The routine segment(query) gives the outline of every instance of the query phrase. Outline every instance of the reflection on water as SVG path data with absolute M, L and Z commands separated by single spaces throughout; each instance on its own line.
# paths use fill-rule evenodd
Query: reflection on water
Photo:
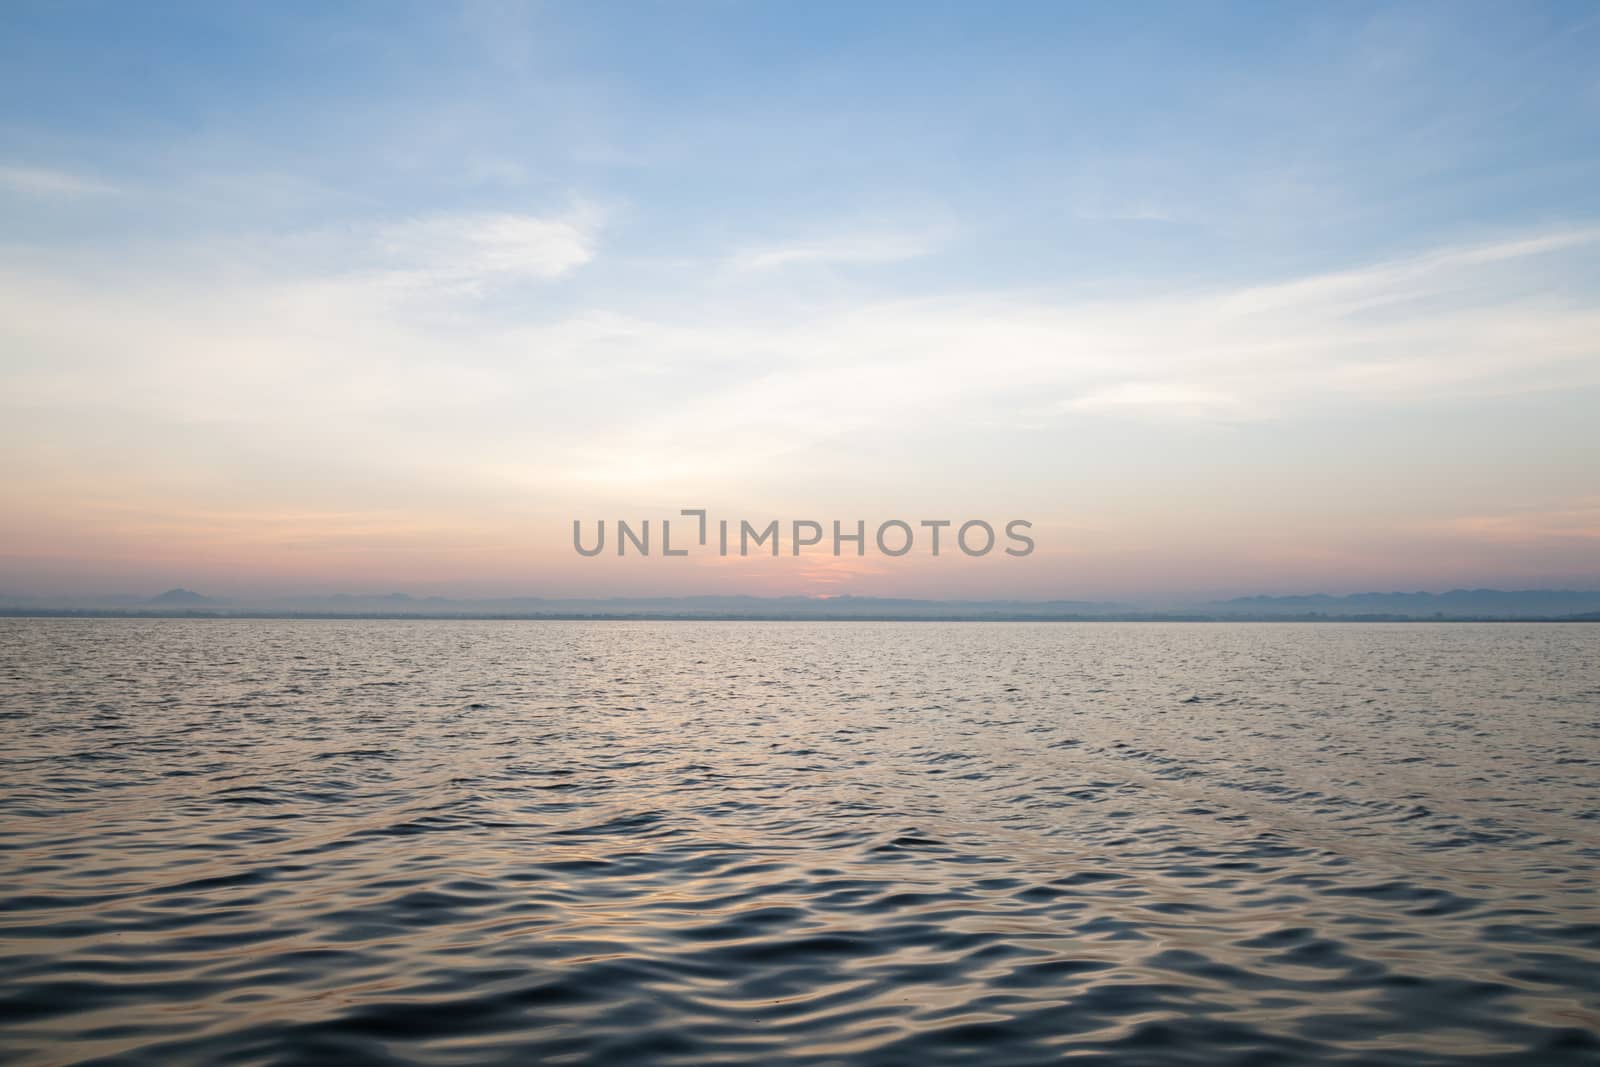
M 1600 626 L 1334 625 L 0 621 L 0 1057 L 15 1062 L 817 1063 L 1054 1063 L 1067 1056 L 1126 1063 L 1595 1063 L 1600 1047 Z

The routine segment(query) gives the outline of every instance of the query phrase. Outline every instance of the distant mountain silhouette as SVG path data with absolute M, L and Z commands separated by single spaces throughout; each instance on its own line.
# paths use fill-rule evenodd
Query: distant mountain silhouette
M 1558 617 L 1600 612 L 1600 592 L 1537 590 L 1507 591 L 1487 589 L 1458 589 L 1443 593 L 1413 592 L 1364 593 L 1341 596 L 1314 594 L 1299 596 L 1251 596 L 1198 605 L 1198 609 L 1211 614 L 1265 616 L 1316 614 L 1341 617 L 1355 615 L 1393 615 L 1419 618 L 1440 617 Z
M 212 599 L 187 589 L 181 588 L 173 588 L 151 598 L 146 602 L 152 605 L 182 607 L 217 603 Z
M 458 599 L 393 592 L 382 594 L 337 594 L 229 600 L 205 596 L 184 588 L 174 588 L 151 598 L 123 595 L 56 597 L 0 595 L 0 613 L 15 615 L 202 615 L 266 617 L 320 616 L 341 617 L 806 619 L 1135 620 L 1341 620 L 1600 619 L 1600 591 L 1458 589 L 1443 593 L 1397 592 L 1343 595 L 1253 596 L 1199 603 L 1176 601 L 1138 604 L 1071 600 L 938 600 L 844 595 L 831 597 L 710 595 L 671 597 L 553 598 L 529 597 Z

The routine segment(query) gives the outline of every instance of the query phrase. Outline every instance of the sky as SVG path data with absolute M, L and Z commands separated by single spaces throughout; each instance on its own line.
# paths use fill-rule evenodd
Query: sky
M 1012 4 L 8 3 L 0 6 L 0 594 L 155 593 L 177 584 L 218 596 L 391 591 L 457 596 L 583 596 L 711 593 L 1116 599 L 1468 587 L 1600 589 L 1600 7 L 1573 4 Z M 1037 548 L 1030 556 L 841 555 L 584 558 L 572 550 L 572 522 L 661 520 L 695 507 L 732 520 L 1030 520 Z

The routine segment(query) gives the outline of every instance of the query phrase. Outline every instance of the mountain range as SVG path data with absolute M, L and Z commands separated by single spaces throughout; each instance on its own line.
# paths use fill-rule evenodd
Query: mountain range
M 74 615 L 287 617 L 624 618 L 863 619 L 1016 619 L 1370 620 L 1449 619 L 1600 620 L 1600 591 L 1459 589 L 1446 592 L 1379 592 L 1339 595 L 1254 596 L 1197 602 L 1132 603 L 1068 600 L 944 600 L 843 596 L 823 598 L 730 596 L 454 599 L 401 593 L 238 599 L 212 597 L 177 587 L 154 596 L 30 597 L 0 594 L 0 615 Z

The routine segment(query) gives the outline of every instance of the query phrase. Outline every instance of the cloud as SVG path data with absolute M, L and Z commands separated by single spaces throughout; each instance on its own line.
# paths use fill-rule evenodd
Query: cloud
M 853 265 L 897 262 L 921 257 L 932 252 L 938 243 L 930 236 L 890 235 L 859 235 L 797 241 L 793 243 L 748 249 L 735 255 L 730 261 L 736 270 L 752 272 L 766 271 L 798 265 Z
M 1544 231 L 1272 284 L 1081 303 L 1028 293 L 823 305 L 798 316 L 778 283 L 727 302 L 722 278 L 685 276 L 663 292 L 598 284 L 563 294 L 560 304 L 451 302 L 500 284 L 565 278 L 593 259 L 597 222 L 580 212 L 568 217 L 460 214 L 397 222 L 347 238 L 340 269 L 329 268 L 326 246 L 314 242 L 260 276 L 176 276 L 130 262 L 111 281 L 101 268 L 79 272 L 22 255 L 0 263 L 0 338 L 12 355 L 5 382 L 14 406 L 66 414 L 121 412 L 148 423 L 205 417 L 308 453 L 338 437 L 339 462 L 415 471 L 422 465 L 504 488 L 657 486 L 744 477 L 825 458 L 836 445 L 920 441 L 931 448 L 994 447 L 1012 428 L 1070 427 L 1088 417 L 1174 424 L 1289 418 L 1314 410 L 1402 409 L 1460 399 L 1600 385 L 1600 310 L 1583 290 L 1547 284 L 1600 241 L 1595 230 Z
M 117 194 L 118 187 L 97 180 L 65 171 L 36 167 L 0 165 L 0 187 L 23 195 L 66 198 Z
M 1556 540 L 1600 541 L 1600 498 L 1567 502 L 1561 506 L 1544 509 L 1530 509 L 1504 513 L 1455 517 L 1436 524 L 1438 530 L 1490 542 L 1517 544 L 1539 543 Z
M 1071 411 L 1119 414 L 1145 414 L 1161 417 L 1223 419 L 1247 417 L 1252 413 L 1251 406 L 1238 396 L 1212 388 L 1198 387 L 1181 383 L 1156 381 L 1152 382 L 1130 382 L 1089 391 L 1066 401 L 1065 409 Z
M 1061 422 L 1085 415 L 1187 424 L 1285 418 L 1316 409 L 1397 409 L 1461 399 L 1600 385 L 1600 314 L 1592 300 L 1545 285 L 1543 257 L 1592 250 L 1600 231 L 1580 229 L 1452 248 L 1273 285 L 1092 303 L 1052 305 L 1037 298 L 953 297 L 879 304 L 764 330 L 707 322 L 690 329 L 637 330 L 631 343 L 647 348 L 670 335 L 672 348 L 725 357 L 733 373 L 634 419 L 567 468 L 572 478 L 647 483 L 650 477 L 690 477 L 758 471 L 824 442 L 920 433 L 931 426 L 984 434 L 999 426 Z
M 593 212 L 583 211 L 570 218 L 550 218 L 513 214 L 463 214 L 430 217 L 384 226 L 376 234 L 376 249 L 382 261 L 406 279 L 447 287 L 473 290 L 500 282 L 554 280 L 594 260 L 598 221 Z
M 1446 292 L 1488 277 L 1489 271 L 1535 258 L 1600 243 L 1600 227 L 1578 227 L 1536 233 L 1495 241 L 1451 246 L 1354 269 L 1329 272 L 1287 282 L 1249 287 L 1229 295 L 1219 308 L 1226 315 L 1266 314 L 1287 309 L 1314 309 L 1325 315 L 1369 311 Z

